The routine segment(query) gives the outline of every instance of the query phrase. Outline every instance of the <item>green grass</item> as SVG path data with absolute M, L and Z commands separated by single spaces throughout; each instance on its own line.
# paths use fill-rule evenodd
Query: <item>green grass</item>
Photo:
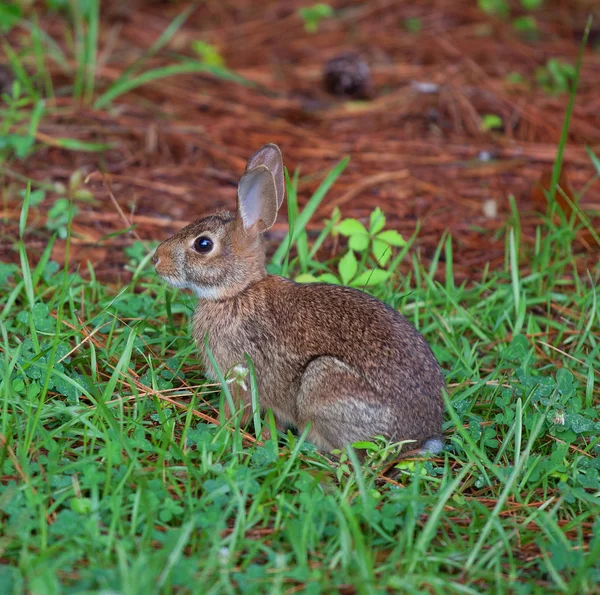
M 580 277 L 572 263 L 571 233 L 547 223 L 532 254 L 519 249 L 518 224 L 506 231 L 506 267 L 485 273 L 479 281 L 460 285 L 452 277 L 452 238 L 442 238 L 433 263 L 424 268 L 410 244 L 391 250 L 413 266 L 399 276 L 397 258 L 387 260 L 394 273 L 368 290 L 398 308 L 423 332 L 445 370 L 450 393 L 446 425 L 447 449 L 442 458 L 401 463 L 393 480 L 383 475 L 383 453 L 374 451 L 370 464 L 359 467 L 351 451 L 337 461 L 321 455 L 301 437 L 289 435 L 257 445 L 252 431 L 262 423 L 255 418 L 245 432 L 218 412 L 226 396 L 203 380 L 186 325 L 194 305 L 190 295 L 175 293 L 156 280 L 141 244 L 128 251 L 134 282 L 116 291 L 95 280 L 86 280 L 49 260 L 51 244 L 37 266 L 30 265 L 26 245 L 20 241 L 21 266 L 0 264 L 0 478 L 0 592 L 48 593 L 110 590 L 127 594 L 177 591 L 201 593 L 330 592 L 353 586 L 358 593 L 397 592 L 475 593 L 487 588 L 496 592 L 595 592 L 600 578 L 600 425 L 598 413 L 600 377 L 599 267 Z M 335 275 L 338 262 L 320 263 L 305 252 L 301 213 L 292 232 L 293 259 L 276 255 L 272 268 L 287 267 L 288 274 Z M 357 267 L 377 266 L 372 255 L 359 255 Z M 21 220 L 21 233 L 26 232 L 29 198 L 27 192 Z M 439 267 L 446 271 L 444 283 L 434 280 Z M 380 234 L 379 215 L 371 220 Z

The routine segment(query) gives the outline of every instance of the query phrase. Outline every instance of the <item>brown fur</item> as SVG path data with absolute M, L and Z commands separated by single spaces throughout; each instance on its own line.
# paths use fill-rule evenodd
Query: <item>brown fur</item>
M 265 188 L 270 189 L 276 171 L 276 197 L 270 196 L 271 191 L 247 196 L 240 192 L 236 217 L 220 214 L 196 221 L 158 246 L 155 256 L 157 272 L 176 286 L 194 289 L 200 298 L 191 326 L 209 376 L 217 378 L 203 349 L 207 333 L 211 352 L 223 374 L 237 365 L 246 366 L 245 354 L 249 355 L 255 366 L 261 409 L 271 408 L 281 428 L 293 424 L 301 430 L 311 422 L 309 438 L 322 449 L 340 448 L 349 443 L 382 435 L 396 441 L 415 440 L 414 448 L 441 437 L 443 375 L 427 343 L 411 324 L 395 310 L 361 291 L 327 284 L 299 284 L 281 277 L 267 275 L 260 231 L 272 217 L 273 200 L 280 204 L 282 165 L 269 168 L 269 178 L 265 177 Z M 215 242 L 211 254 L 197 254 L 192 247 L 194 239 L 205 234 Z M 250 227 L 241 212 L 240 203 L 248 202 L 250 212 L 258 205 L 263 215 Z M 250 403 L 250 392 L 235 384 L 235 397 L 246 405 Z M 269 144 L 260 164 L 279 161 Z

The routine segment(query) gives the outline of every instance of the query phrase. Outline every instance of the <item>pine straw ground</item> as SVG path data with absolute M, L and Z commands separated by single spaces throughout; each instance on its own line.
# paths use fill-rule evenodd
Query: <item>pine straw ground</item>
M 160 240 L 201 214 L 234 206 L 235 186 L 249 154 L 265 142 L 276 142 L 282 149 L 290 173 L 301 167 L 299 201 L 301 207 L 326 174 L 346 154 L 350 162 L 309 224 L 309 230 L 317 231 L 336 205 L 346 217 L 366 218 L 377 205 L 387 214 L 387 226 L 408 237 L 421 225 L 417 245 L 423 262 L 428 263 L 446 230 L 453 235 L 455 280 L 479 280 L 487 262 L 491 270 L 504 268 L 506 226 L 515 223 L 508 196 L 513 195 L 519 212 L 520 239 L 530 245 L 546 210 L 545 197 L 538 187 L 541 179 L 546 183 L 555 158 L 568 95 L 550 95 L 535 83 L 535 70 L 555 56 L 574 64 L 584 24 L 592 4 L 566 0 L 538 13 L 539 39 L 526 42 L 508 23 L 482 14 L 475 1 L 415 0 L 407 3 L 394 0 L 331 2 L 339 12 L 321 24 L 318 34 L 308 34 L 295 11 L 302 2 L 284 1 L 208 0 L 199 4 L 166 48 L 147 62 L 145 69 L 173 63 L 173 52 L 191 55 L 190 41 L 203 40 L 218 46 L 229 69 L 258 84 L 252 88 L 203 74 L 176 76 L 146 85 L 119 98 L 107 108 L 97 109 L 69 98 L 70 78 L 60 69 L 51 67 L 57 100 L 48 103 L 37 133 L 38 151 L 26 160 L 4 163 L 0 261 L 16 261 L 21 200 L 17 192 L 27 177 L 40 183 L 66 182 L 77 169 L 85 175 L 96 202 L 77 202 L 80 209 L 73 223 L 72 267 L 81 266 L 81 275 L 86 277 L 88 260 L 99 279 L 112 290 L 128 278 L 125 250 L 136 238 Z M 147 419 L 155 406 L 161 421 L 150 428 L 138 426 L 137 406 L 125 409 L 129 425 L 118 440 L 130 440 L 144 468 L 140 471 L 164 481 L 157 482 L 162 506 L 184 501 L 184 494 L 204 511 L 202 464 L 208 467 L 240 452 L 239 434 L 227 434 L 221 452 L 201 450 L 203 435 L 196 434 L 198 458 L 193 460 L 187 475 L 172 470 L 157 453 L 171 438 L 166 429 L 164 442 L 153 443 L 146 454 L 146 442 L 163 440 L 162 430 L 173 418 L 161 417 L 160 403 L 191 409 L 175 401 L 173 389 L 152 390 L 155 370 L 135 351 L 123 324 L 115 335 L 90 331 L 97 320 L 83 323 L 91 296 L 104 295 L 99 311 L 113 303 L 96 284 L 75 285 L 71 292 L 69 351 L 52 353 L 58 362 L 67 361 L 71 348 L 96 349 L 102 366 L 101 386 L 106 388 L 107 406 L 114 403 L 111 392 L 117 386 L 132 403 L 138 395 L 156 398 L 139 401 L 140 418 Z M 493 464 L 495 494 L 489 497 L 488 483 L 474 479 L 466 497 L 463 494 L 444 507 L 444 530 L 426 524 L 423 510 L 414 507 L 413 525 L 426 529 L 415 539 L 422 550 L 415 549 L 409 529 L 397 532 L 401 547 L 416 553 L 411 568 L 419 568 L 433 534 L 449 548 L 446 558 L 432 556 L 429 563 L 456 577 L 460 587 L 464 557 L 452 558 L 455 544 L 478 539 L 488 511 L 498 509 L 497 517 L 517 519 L 507 532 L 509 562 L 476 576 L 468 583 L 477 590 L 495 586 L 499 593 L 526 566 L 525 580 L 538 589 L 568 590 L 558 578 L 544 568 L 549 564 L 537 510 L 544 508 L 555 487 L 536 487 L 523 502 L 501 490 L 509 472 Z M 96 86 L 101 93 L 157 39 L 186 4 L 177 2 L 103 2 Z M 600 208 L 600 183 L 584 146 L 600 155 L 600 55 L 589 46 L 584 52 L 584 63 L 567 145 L 561 184 L 571 196 L 587 186 L 579 205 L 597 228 Z M 589 387 L 589 402 L 597 407 L 595 355 L 589 350 L 590 371 L 583 374 L 584 343 L 597 341 L 597 328 L 582 319 L 582 312 L 595 312 L 585 296 L 552 305 L 556 318 L 545 328 L 534 350 L 550 377 L 568 358 L 577 359 L 576 380 Z M 446 355 L 445 363 L 459 359 L 457 377 L 449 379 L 471 396 L 461 365 L 481 373 L 478 381 L 485 390 L 494 391 L 495 407 L 512 409 L 502 404 L 500 388 L 518 385 L 499 364 L 505 365 L 504 357 L 530 359 L 523 344 L 509 347 L 499 357 L 493 349 L 497 341 L 492 331 L 489 353 L 482 356 L 458 339 L 477 325 L 457 316 L 452 328 L 463 351 L 458 357 L 440 341 L 438 355 Z M 332 99 L 320 88 L 321 69 L 326 60 L 346 49 L 360 50 L 371 64 L 375 86 L 375 99 L 361 104 Z M 124 549 L 148 565 L 140 573 L 132 562 L 130 592 L 152 592 L 156 570 L 166 563 L 158 554 L 157 531 L 171 532 L 170 519 L 156 516 L 158 505 L 141 506 L 150 529 L 143 537 L 146 550 L 123 536 Z M 247 520 L 248 530 L 231 525 L 221 530 L 223 540 L 237 530 L 242 536 L 238 553 L 242 561 L 253 539 L 264 541 L 264 550 L 252 550 L 261 564 L 283 539 L 276 529 Z M 588 552 L 593 523 L 592 505 L 553 522 L 574 545 L 570 553 Z M 16 342 L 27 336 L 29 329 L 42 328 L 42 340 L 52 340 L 54 318 L 46 325 L 51 314 L 62 312 L 61 291 L 57 286 L 45 311 L 13 318 Z M 56 566 L 60 580 L 77 582 L 89 566 L 101 579 L 107 564 L 100 536 L 88 553 L 90 560 L 78 560 L 74 545 L 69 559 L 76 571 Z M 369 574 L 349 557 L 345 575 L 338 568 L 337 550 L 326 551 L 323 572 L 339 592 L 355 593 L 355 587 L 346 581 Z M 43 225 L 50 200 L 31 210 L 25 240 L 30 257 L 41 254 L 50 234 Z M 53 570 L 41 549 L 38 568 L 15 550 L 0 555 L 2 564 L 20 564 L 27 580 L 43 583 Z M 151 334 L 156 362 L 184 332 L 169 324 L 149 331 L 154 323 L 146 319 L 138 338 Z M 405 578 L 384 567 L 388 549 L 405 558 L 395 543 L 377 551 L 365 539 L 362 553 L 384 569 L 377 575 L 389 578 L 388 592 L 399 592 Z M 580 271 L 593 270 L 600 256 L 599 246 L 585 229 L 574 244 L 574 263 Z M 260 476 L 265 515 L 275 513 L 275 497 L 288 473 L 295 478 L 299 462 L 292 468 L 280 462 L 281 475 Z M 82 535 L 80 522 L 53 528 L 57 505 L 50 494 L 48 509 L 40 506 L 38 519 L 46 519 L 51 537 L 53 529 L 88 545 L 94 533 Z M 336 512 L 334 499 L 307 501 L 297 526 L 289 525 L 304 536 L 302 527 Z M 2 483 L 28 482 L 19 448 L 3 442 L 3 459 L 15 466 Z M 66 151 L 55 146 L 57 138 L 73 138 L 113 146 L 102 154 Z M 166 374 L 171 366 L 183 366 L 191 394 L 201 380 L 196 367 L 186 362 L 192 347 L 180 347 L 181 361 L 156 368 Z M 500 326 L 505 302 L 513 298 L 510 289 L 491 298 L 484 327 Z M 134 303 L 133 289 L 120 304 L 127 321 L 147 317 L 152 301 Z M 200 558 L 210 549 L 211 561 L 222 555 L 222 545 L 206 536 L 210 531 L 198 533 L 193 553 Z M 411 510 L 422 488 L 416 480 L 407 489 L 392 493 L 399 510 Z M 120 496 L 125 504 L 134 496 L 130 484 L 120 479 L 112 518 L 122 531 Z M 58 40 L 64 38 L 65 17 L 41 14 L 42 28 Z M 575 452 L 590 459 L 583 440 L 569 446 L 553 435 L 545 441 L 544 456 L 556 442 L 566 445 L 559 458 Z M 67 483 L 98 465 L 95 451 L 86 459 L 75 459 Z M 479 119 L 486 113 L 502 116 L 504 131 L 482 132 Z M 87 516 L 87 502 L 75 480 L 73 509 Z M 286 217 L 283 214 L 270 234 L 275 246 L 286 232 Z M 433 592 L 439 572 L 419 578 L 413 584 Z M 40 422 L 63 423 L 52 407 L 64 397 L 43 403 L 50 411 Z M 45 458 L 48 450 L 44 428 L 31 439 Z M 555 352 L 579 335 L 577 357 Z M 421 18 L 423 29 L 416 35 L 401 26 L 409 18 Z M 91 401 L 83 390 L 74 396 L 83 418 Z M 206 407 L 207 413 L 192 412 L 202 419 L 218 426 L 217 412 Z M 64 242 L 57 241 L 52 255 L 59 263 L 64 255 Z M 75 454 L 80 438 L 64 440 L 63 448 Z M 291 593 L 309 578 L 286 578 Z M 100 439 L 107 449 L 118 441 L 108 430 Z M 435 323 L 429 313 L 415 313 L 430 330 Z M 314 547 L 311 568 L 320 567 L 322 551 Z M 530 307 L 542 318 L 545 314 L 545 298 Z M 526 82 L 507 83 L 507 74 L 520 73 Z M 7 35 L 13 47 L 19 47 L 19 29 Z M 15 396 L 14 415 L 28 417 Z M 497 215 L 486 214 L 484 204 L 494 201 Z M 495 421 L 485 418 L 476 429 L 482 432 Z M 57 384 L 54 394 L 69 395 L 69 388 Z M 487 383 L 483 377 L 498 365 L 498 373 Z M 395 481 L 381 473 L 378 485 Z M 598 42 L 598 19 L 590 39 Z M 73 375 L 90 394 L 86 379 Z M 118 233 L 131 224 L 136 230 L 129 234 Z M 360 524 L 351 538 L 360 543 Z M 479 542 L 479 551 L 494 551 L 484 548 L 485 534 Z M 563 317 L 575 322 L 566 331 Z M 26 353 L 35 368 L 37 355 Z M 101 427 L 102 416 L 89 413 Z M 565 379 L 564 395 L 572 389 Z M 189 428 L 190 414 L 185 424 L 184 434 Z M 165 291 L 158 298 L 164 304 Z
M 100 239 L 126 225 L 111 200 L 101 172 L 105 172 L 118 202 L 141 238 L 160 240 L 183 224 L 218 207 L 232 208 L 235 185 L 248 156 L 264 142 L 280 144 L 290 173 L 301 166 L 300 205 L 339 158 L 349 154 L 351 162 L 311 222 L 316 229 L 337 205 L 345 216 L 366 217 L 377 204 L 388 214 L 389 226 L 410 237 L 420 219 L 422 226 L 418 241 L 425 261 L 431 256 L 445 229 L 453 233 L 457 280 L 475 278 L 487 261 L 493 269 L 505 258 L 500 230 L 510 217 L 509 195 L 514 195 L 521 218 L 523 242 L 532 242 L 546 202 L 538 187 L 540 180 L 548 186 L 547 176 L 554 161 L 568 97 L 548 94 L 535 83 L 535 71 L 554 56 L 574 64 L 586 17 L 594 3 L 562 1 L 538 13 L 539 38 L 528 43 L 506 22 L 486 16 L 473 2 L 447 0 L 400 2 L 393 0 L 335 2 L 337 17 L 323 21 L 317 34 L 308 34 L 296 12 L 302 1 L 263 2 L 218 0 L 200 3 L 166 48 L 146 66 L 170 65 L 172 52 L 191 54 L 190 43 L 196 39 L 216 44 L 230 69 L 260 85 L 256 89 L 202 75 L 184 75 L 161 80 L 124 95 L 109 108 L 96 110 L 59 95 L 36 135 L 45 147 L 25 162 L 10 164 L 10 170 L 39 181 L 66 181 L 76 168 L 92 175 L 89 186 L 98 202 L 81 208 L 75 223 L 74 257 L 81 265 L 89 258 L 102 280 L 121 278 L 125 247 L 134 236 Z M 96 88 L 101 89 L 114 80 L 153 43 L 185 6 L 184 2 L 104 3 L 102 8 Z M 563 183 L 579 191 L 595 174 L 584 147 L 600 148 L 600 56 L 588 45 L 566 151 Z M 324 61 L 345 50 L 359 50 L 372 66 L 376 98 L 360 106 L 335 99 L 323 92 L 320 81 Z M 12 240 L 16 235 L 19 206 L 9 191 L 15 177 L 5 170 L 4 234 L 0 244 L 0 257 L 11 258 Z M 70 152 L 49 146 L 57 136 L 112 144 L 114 148 L 100 155 Z M 576 245 L 581 268 L 598 260 L 598 245 L 584 232 Z M 586 213 L 600 210 L 600 184 L 596 181 L 580 201 Z M 63 17 L 44 15 L 42 27 L 58 41 L 65 36 Z M 506 128 L 500 132 L 482 132 L 479 119 L 487 113 L 501 116 Z M 401 25 L 409 18 L 421 18 L 422 32 L 411 35 Z M 27 242 L 33 251 L 46 245 L 41 228 Z M 271 237 L 275 241 L 283 236 L 287 219 L 281 215 Z M 497 217 L 486 217 L 483 206 L 490 199 L 497 204 Z M 524 83 L 511 84 L 505 79 L 510 72 L 522 74 Z M 52 73 L 57 88 L 67 81 L 57 67 Z M 591 42 L 599 39 L 597 19 Z M 420 83 L 436 85 L 434 93 Z M 60 243 L 53 256 L 60 260 Z M 18 43 L 17 32 L 10 39 Z

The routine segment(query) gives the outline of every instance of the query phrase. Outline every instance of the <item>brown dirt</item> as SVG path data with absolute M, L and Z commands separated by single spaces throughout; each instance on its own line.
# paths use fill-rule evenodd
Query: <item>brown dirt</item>
M 569 95 L 549 95 L 535 83 L 535 71 L 553 57 L 575 63 L 585 20 L 595 4 L 589 1 L 558 0 L 537 14 L 540 39 L 528 41 L 509 24 L 481 13 L 475 0 L 333 1 L 337 16 L 322 23 L 317 34 L 308 34 L 296 12 L 300 1 L 207 0 L 198 6 L 166 48 L 148 62 L 148 66 L 172 64 L 174 52 L 191 55 L 190 41 L 201 40 L 218 45 L 229 68 L 259 85 L 254 89 L 205 75 L 181 75 L 148 84 L 121 97 L 107 110 L 96 110 L 63 96 L 56 99 L 56 108 L 41 123 L 39 141 L 67 137 L 114 144 L 105 154 L 76 153 L 45 146 L 24 162 L 13 162 L 4 172 L 3 230 L 0 236 L 0 259 L 13 259 L 19 208 L 17 173 L 39 181 L 66 182 L 73 170 L 82 169 L 97 203 L 81 205 L 75 222 L 74 259 L 81 264 L 90 259 L 100 278 L 117 281 L 124 278 L 125 247 L 135 239 L 132 234 L 102 239 L 132 222 L 143 239 L 162 239 L 190 220 L 222 207 L 234 207 L 236 183 L 248 156 L 264 142 L 280 144 L 290 173 L 301 166 L 300 203 L 304 203 L 328 170 L 347 154 L 352 160 L 313 219 L 310 229 L 317 229 L 337 205 L 345 216 L 364 218 L 379 204 L 388 216 L 388 226 L 410 237 L 420 219 L 422 227 L 417 244 L 427 262 L 446 229 L 453 234 L 457 279 L 477 279 L 485 263 L 502 267 L 504 256 L 503 232 L 510 217 L 509 194 L 515 197 L 521 218 L 524 242 L 531 243 L 545 207 L 545 198 L 535 187 L 553 165 Z M 157 2 L 103 2 L 97 87 L 102 90 L 149 47 L 187 3 Z M 564 179 L 578 192 L 595 176 L 585 145 L 600 153 L 600 53 L 588 44 L 565 156 Z M 347 50 L 360 51 L 372 68 L 375 97 L 359 105 L 327 95 L 320 84 L 324 61 Z M 598 262 L 600 250 L 589 233 L 581 233 L 576 245 L 578 263 L 584 268 Z M 42 225 L 45 208 L 42 204 L 41 215 L 32 214 L 28 243 L 34 256 L 44 248 L 48 235 Z M 592 182 L 579 203 L 598 228 L 600 183 Z M 500 114 L 506 126 L 502 132 L 482 132 L 479 118 L 485 114 Z M 64 19 L 42 14 L 41 25 L 57 39 L 63 39 Z M 421 18 L 422 32 L 410 35 L 403 26 L 406 18 Z M 270 237 L 275 242 L 285 234 L 286 217 L 281 215 Z M 52 70 L 57 90 L 69 80 L 56 67 Z M 527 82 L 509 84 L 505 76 L 518 71 Z M 484 202 L 495 201 L 497 216 L 485 216 Z M 600 19 L 596 18 L 590 41 L 598 43 Z M 111 200 L 105 179 L 109 181 L 124 217 Z M 65 248 L 58 244 L 54 256 L 60 260 Z M 15 46 L 19 43 L 17 32 L 8 37 Z

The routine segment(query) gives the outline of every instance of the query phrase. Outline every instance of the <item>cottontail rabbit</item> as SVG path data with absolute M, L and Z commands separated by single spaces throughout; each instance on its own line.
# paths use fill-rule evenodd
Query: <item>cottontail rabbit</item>
M 442 449 L 441 430 L 443 410 L 442 397 L 444 382 L 440 368 L 425 340 L 407 320 L 391 307 L 359 290 L 321 283 L 301 284 L 266 272 L 262 233 L 272 227 L 284 197 L 284 172 L 281 152 L 275 144 L 265 145 L 251 157 L 238 186 L 237 213 L 218 213 L 192 223 L 159 245 L 153 259 L 158 275 L 175 287 L 192 289 L 199 299 L 192 326 L 209 377 L 217 379 L 205 351 L 205 338 L 221 371 L 247 371 L 246 353 L 254 363 L 261 409 L 271 408 L 281 430 L 291 424 L 301 430 L 310 422 L 309 439 L 322 449 L 329 450 L 382 435 L 395 441 L 413 440 L 412 448 L 436 452 Z M 249 382 L 231 383 L 234 398 L 246 406 L 242 420 L 247 421 L 251 414 Z

